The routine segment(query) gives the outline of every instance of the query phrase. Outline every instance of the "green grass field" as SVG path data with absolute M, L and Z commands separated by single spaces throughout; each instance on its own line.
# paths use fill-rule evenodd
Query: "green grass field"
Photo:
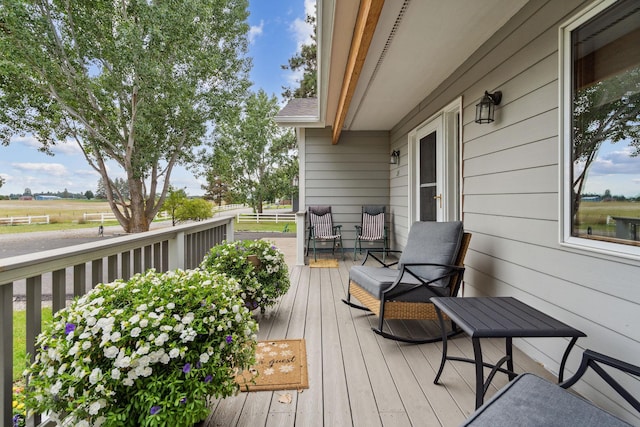
M 615 222 L 607 222 L 607 218 L 612 217 L 629 217 L 640 218 L 640 203 L 635 202 L 611 201 L 602 201 L 598 202 L 592 201 L 581 201 L 578 212 L 579 229 L 585 233 L 589 226 L 595 234 L 606 236 L 615 234 Z

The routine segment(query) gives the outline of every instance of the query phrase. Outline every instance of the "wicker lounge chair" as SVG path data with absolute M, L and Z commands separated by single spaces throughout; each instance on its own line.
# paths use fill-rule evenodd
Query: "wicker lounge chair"
M 385 260 L 386 252 L 389 249 L 388 244 L 388 230 L 385 221 L 385 212 L 386 208 L 383 204 L 382 206 L 362 206 L 361 224 L 356 226 L 356 236 L 354 246 L 354 260 L 357 260 L 357 253 L 362 253 L 362 241 L 371 242 L 383 242 L 383 261 Z
M 399 336 L 383 330 L 386 319 L 396 319 L 437 320 L 436 310 L 428 298 L 435 296 L 456 296 L 461 285 L 464 272 L 464 259 L 471 237 L 471 233 L 464 233 L 462 222 L 416 222 L 411 227 L 406 246 L 397 262 L 386 263 L 376 256 L 376 251 L 368 251 L 362 265 L 351 267 L 350 272 L 348 295 L 344 302 L 353 307 L 373 312 L 379 319 L 378 328 L 371 328 L 377 333 L 387 338 L 412 343 L 423 343 L 439 341 L 443 338 L 441 333 L 419 339 Z M 378 262 L 380 266 L 364 265 L 370 257 Z M 452 324 L 449 337 L 460 331 Z M 351 302 L 351 296 L 355 296 L 362 306 Z M 401 251 L 388 251 L 392 254 Z
M 332 217 L 331 206 L 310 206 L 308 209 L 308 217 L 309 221 L 307 247 L 306 248 L 306 255 L 308 253 L 311 242 L 313 245 L 314 260 L 317 260 L 316 247 L 316 241 L 332 241 L 332 253 L 334 253 L 337 245 L 339 246 L 344 260 L 344 250 L 342 242 L 341 229 L 342 225 L 334 225 Z

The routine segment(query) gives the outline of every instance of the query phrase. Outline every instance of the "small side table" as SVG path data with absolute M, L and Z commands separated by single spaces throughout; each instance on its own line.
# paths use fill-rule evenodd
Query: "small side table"
M 475 363 L 476 375 L 476 410 L 483 404 L 484 396 L 496 372 L 506 373 L 512 381 L 517 375 L 513 370 L 512 338 L 517 337 L 570 337 L 571 339 L 561 361 L 559 373 L 559 382 L 563 380 L 564 368 L 569 354 L 579 337 L 586 337 L 584 333 L 555 319 L 512 297 L 432 297 L 431 301 L 435 306 L 443 335 L 443 350 L 441 364 L 434 381 L 437 385 L 447 360 Z M 447 337 L 442 313 L 446 313 L 455 324 L 472 338 L 475 359 L 470 359 L 447 356 Z M 506 338 L 506 355 L 494 365 L 483 362 L 480 338 Z M 485 381 L 484 377 L 483 366 L 493 368 Z M 506 361 L 507 369 L 501 367 Z

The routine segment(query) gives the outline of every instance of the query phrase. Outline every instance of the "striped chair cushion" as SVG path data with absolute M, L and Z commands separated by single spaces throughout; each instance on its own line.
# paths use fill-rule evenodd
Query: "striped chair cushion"
M 383 239 L 384 235 L 384 213 L 379 214 L 375 215 L 371 215 L 367 213 L 363 213 L 362 218 L 362 231 L 360 237 L 363 241 L 364 240 L 370 241 Z
M 310 222 L 314 229 L 314 234 L 313 234 L 316 239 L 332 239 L 339 238 L 341 234 L 334 234 L 332 222 L 332 218 L 330 213 L 325 214 L 320 216 L 310 212 Z

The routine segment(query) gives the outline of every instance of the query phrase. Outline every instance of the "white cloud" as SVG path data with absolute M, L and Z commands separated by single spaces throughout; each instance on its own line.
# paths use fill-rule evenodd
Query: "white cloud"
M 289 30 L 296 43 L 296 52 L 292 52 L 292 56 L 301 53 L 302 45 L 312 43 L 313 26 L 306 22 L 306 16 L 309 15 L 315 16 L 316 0 L 305 0 L 304 4 L 305 8 L 305 14 L 303 17 L 299 17 L 293 20 L 289 27 Z M 287 82 L 287 86 L 296 87 L 303 77 L 304 71 L 300 69 L 296 71 L 287 71 L 285 74 L 285 78 Z
M 311 25 L 306 22 L 306 15 L 315 15 L 315 0 L 305 0 L 305 16 L 296 18 L 290 25 L 290 30 L 296 43 L 297 52 L 300 51 L 303 44 L 308 44 L 312 42 L 313 28 Z
M 59 141 L 54 145 L 49 147 L 54 154 L 67 155 L 81 154 L 81 150 L 75 142 L 67 141 Z M 42 145 L 36 138 L 31 135 L 30 136 L 14 138 L 13 141 L 22 145 L 35 149 L 39 149 Z
M 54 176 L 64 176 L 69 174 L 67 168 L 63 165 L 59 163 L 12 163 L 11 166 L 16 169 L 25 172 L 34 172 Z
M 263 34 L 264 22 L 265 21 L 261 20 L 259 25 L 255 26 L 251 26 L 249 31 L 248 36 L 249 43 L 253 43 L 257 37 Z

